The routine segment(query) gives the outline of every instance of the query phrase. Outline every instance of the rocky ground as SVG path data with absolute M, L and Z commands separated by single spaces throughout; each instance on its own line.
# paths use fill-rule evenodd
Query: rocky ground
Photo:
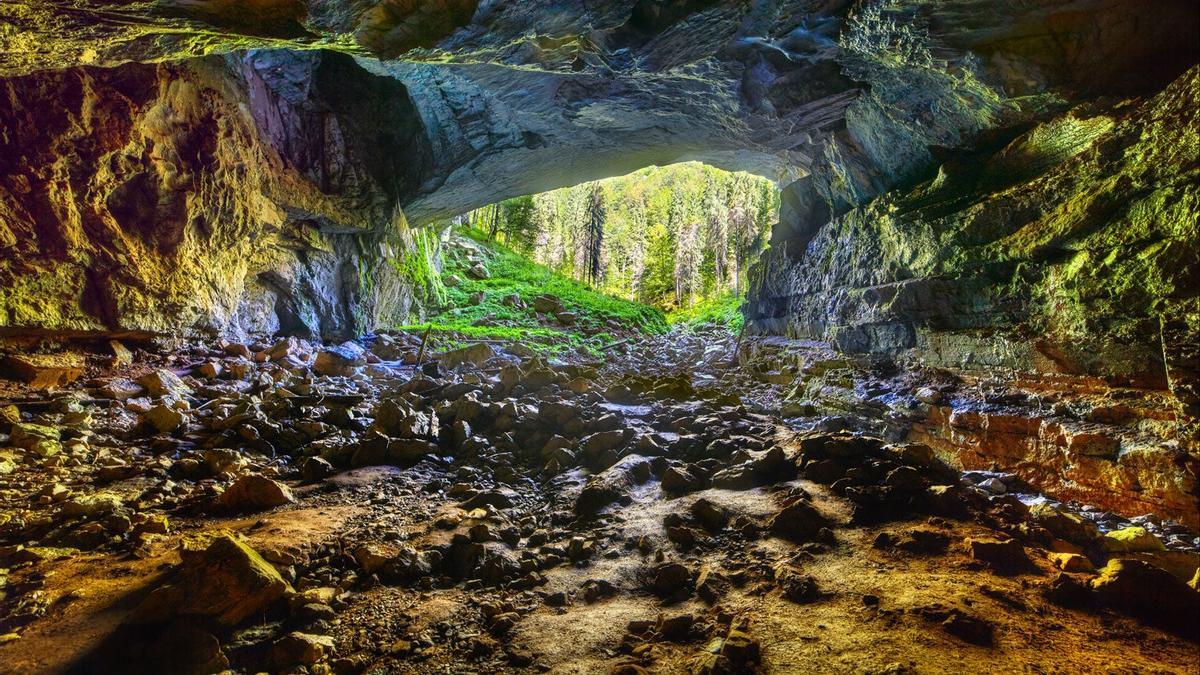
M 715 330 L 630 339 L 606 350 L 603 362 L 576 355 L 548 359 L 518 344 L 476 343 L 449 350 L 410 334 L 380 335 L 363 343 L 321 346 L 296 339 L 108 348 L 111 362 L 26 359 L 29 373 L 64 386 L 48 391 L 7 384 L 0 422 L 0 668 L 5 672 L 649 672 L 955 672 L 984 670 L 1196 672 L 1200 606 L 1196 532 L 1178 521 L 1046 498 L 1017 471 L 963 471 L 951 443 L 920 426 L 943 407 L 999 415 L 998 385 L 847 360 L 814 343 L 744 338 Z M 1078 419 L 1085 391 L 1042 416 Z

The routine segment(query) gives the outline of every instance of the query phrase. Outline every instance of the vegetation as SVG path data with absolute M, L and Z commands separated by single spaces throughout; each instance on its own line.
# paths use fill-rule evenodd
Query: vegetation
M 777 218 L 779 193 L 771 181 L 744 173 L 729 173 L 694 162 L 664 167 L 653 167 L 625 176 L 501 202 L 468 214 L 465 221 L 488 237 L 566 277 L 586 282 L 600 291 L 671 312 L 710 304 L 713 299 L 741 297 L 745 290 L 747 265 L 764 250 L 771 226 Z
M 723 326 L 734 332 L 740 332 L 744 323 L 744 318 L 740 310 L 743 298 L 728 293 L 703 300 L 690 308 L 675 311 L 667 315 L 667 319 L 670 324 L 694 329 L 709 326 Z
M 465 339 L 495 339 L 522 342 L 533 348 L 551 352 L 572 348 L 594 351 L 614 341 L 613 332 L 632 331 L 655 333 L 665 331 L 667 326 L 663 312 L 651 307 L 602 293 L 583 283 L 561 276 L 501 245 L 487 241 L 487 233 L 459 227 L 442 249 L 443 280 L 453 279 L 452 283 L 442 285 L 445 300 L 429 314 L 427 322 L 399 327 L 411 331 L 429 330 L 435 334 Z M 573 323 L 567 326 L 553 319 L 547 323 L 540 322 L 531 306 L 535 298 L 547 294 L 557 297 L 565 310 L 576 315 Z M 488 272 L 488 278 L 476 279 L 469 274 L 476 261 L 482 261 Z
M 437 260 L 439 253 L 439 232 L 433 228 L 420 228 L 403 231 L 402 235 L 402 255 L 390 258 L 391 263 L 411 286 L 417 299 L 424 305 L 435 305 L 444 304 L 448 298 L 437 267 Z

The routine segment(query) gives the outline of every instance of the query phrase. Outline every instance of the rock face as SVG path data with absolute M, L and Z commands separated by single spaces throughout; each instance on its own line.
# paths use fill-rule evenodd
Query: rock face
M 791 198 L 801 204 L 789 211 L 763 266 L 748 313 L 757 329 L 828 340 L 847 352 L 912 353 L 929 365 L 974 368 L 1005 367 L 1025 371 L 1099 375 L 1142 386 L 1173 387 L 1185 408 L 1196 409 L 1194 345 L 1199 331 L 1200 271 L 1196 266 L 1197 147 L 1195 102 L 1200 95 L 1200 69 L 1192 68 L 1155 97 L 1107 106 L 1083 105 L 1020 134 L 998 132 L 973 152 L 953 156 L 916 187 L 897 190 L 831 219 L 816 206 L 820 200 L 793 187 Z
M 0 326 L 100 330 L 265 330 L 331 337 L 361 332 L 410 310 L 411 284 L 387 261 L 413 250 L 404 223 L 422 224 L 505 198 L 689 158 L 764 173 L 786 184 L 783 225 L 754 295 L 753 326 L 830 337 L 847 349 L 989 353 L 960 332 L 1017 326 L 1029 312 L 1091 289 L 1111 272 L 1134 276 L 1178 263 L 1185 183 L 1153 181 L 1187 163 L 1187 143 L 1171 157 L 1118 159 L 1118 147 L 1149 121 L 1129 121 L 1132 112 L 1087 105 L 1000 154 L 980 173 L 945 166 L 937 185 L 872 202 L 882 192 L 927 177 L 938 163 L 930 147 L 992 149 L 1016 130 L 1076 102 L 1159 89 L 1196 61 L 1197 7 L 1185 0 L 1157 3 L 1153 22 L 1135 0 L 1055 0 L 1017 5 L 991 0 L 848 2 L 625 0 L 608 3 L 342 0 L 122 4 L 117 21 L 108 2 L 81 0 L 69 11 L 34 0 L 17 0 L 0 7 L 0 72 L 6 104 L 0 114 Z M 1179 280 L 1159 274 L 1131 317 L 1104 314 L 1108 336 L 1133 336 L 1098 353 L 1105 364 L 1126 343 L 1143 347 L 1121 361 L 1127 370 L 1145 354 L 1146 306 L 1168 297 L 1163 333 L 1186 346 L 1190 315 Z M 1075 331 L 1096 302 L 1087 301 L 1037 331 Z M 1032 183 L 1042 186 L 982 208 L 978 197 Z M 1124 207 L 1138 225 L 1136 237 L 1102 227 L 1121 220 Z M 1083 238 L 1068 216 L 1087 212 L 1087 230 L 1103 240 Z M 1019 230 L 1040 208 L 1048 221 L 1033 234 Z M 1195 366 L 1182 355 L 1174 378 L 1185 383 Z M 922 329 L 955 329 L 949 344 Z M 1051 362 L 1080 360 L 1047 347 Z M 812 316 L 833 299 L 834 319 Z M 1186 83 L 1173 97 L 1195 96 Z
M 158 66 L 129 65 L 113 70 L 79 68 L 13 78 L 3 82 L 0 203 L 0 325 L 61 329 L 174 331 L 200 328 L 234 333 L 252 330 L 326 336 L 359 334 L 383 315 L 403 314 L 410 298 L 404 281 L 385 260 L 405 249 L 406 225 L 394 201 L 408 173 L 377 145 L 381 128 L 405 146 L 414 115 L 399 83 L 368 75 L 346 56 L 258 52 Z

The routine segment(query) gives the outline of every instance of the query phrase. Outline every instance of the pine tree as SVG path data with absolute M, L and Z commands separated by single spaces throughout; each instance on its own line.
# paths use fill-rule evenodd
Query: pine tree
M 601 252 L 603 241 L 605 218 L 605 212 L 602 192 L 599 183 L 593 183 L 589 201 L 586 251 L 587 257 L 587 279 L 594 287 L 602 279 Z

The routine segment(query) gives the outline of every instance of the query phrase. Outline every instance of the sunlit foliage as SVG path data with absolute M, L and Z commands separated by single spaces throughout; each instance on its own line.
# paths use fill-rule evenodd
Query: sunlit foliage
M 764 249 L 778 212 L 778 191 L 772 182 L 750 174 L 725 172 L 699 163 L 686 163 L 663 167 L 651 167 L 629 175 L 509 200 L 474 211 L 466 217 L 473 228 L 560 274 L 586 282 L 604 292 L 668 310 L 687 308 L 719 296 L 739 297 L 744 293 L 747 265 Z

